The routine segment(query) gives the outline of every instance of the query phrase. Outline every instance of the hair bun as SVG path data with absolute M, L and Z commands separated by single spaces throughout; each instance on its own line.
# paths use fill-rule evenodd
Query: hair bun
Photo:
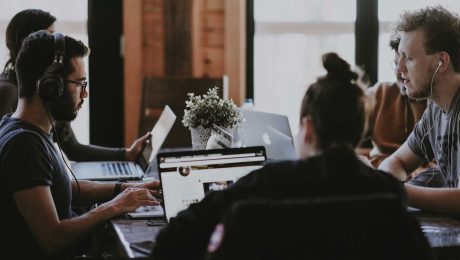
M 332 53 L 327 53 L 322 56 L 323 67 L 327 70 L 327 74 L 325 77 L 326 79 L 337 80 L 342 80 L 349 81 L 358 79 L 358 74 L 354 72 L 350 69 L 350 65 L 336 54 L 331 52 Z

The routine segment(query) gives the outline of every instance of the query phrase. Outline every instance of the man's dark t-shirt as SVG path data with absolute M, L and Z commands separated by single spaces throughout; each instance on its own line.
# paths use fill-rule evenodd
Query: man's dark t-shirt
M 1 191 L 0 202 L 2 206 L 2 214 L 0 214 L 1 236 L 0 251 L 3 256 L 8 256 L 15 259 L 66 259 L 69 251 L 53 257 L 48 256 L 40 249 L 36 240 L 17 207 L 14 200 L 13 194 L 20 191 L 37 186 L 49 186 L 52 195 L 59 219 L 67 219 L 71 217 L 71 183 L 66 171 L 63 160 L 53 144 L 52 136 L 34 125 L 16 118 L 5 116 L 0 122 L 0 174 L 3 183 Z

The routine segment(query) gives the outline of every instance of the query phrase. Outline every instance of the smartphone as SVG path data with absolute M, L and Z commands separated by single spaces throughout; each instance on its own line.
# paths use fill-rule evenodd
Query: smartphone
M 149 164 L 149 160 L 152 152 L 152 142 L 151 137 L 152 139 L 152 134 L 150 133 L 147 140 L 143 145 L 141 151 L 138 155 L 136 160 L 138 164 L 143 168 L 141 169 L 146 169 Z

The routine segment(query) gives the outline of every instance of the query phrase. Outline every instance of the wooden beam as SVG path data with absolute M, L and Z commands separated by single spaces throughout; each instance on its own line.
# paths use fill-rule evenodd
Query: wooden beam
M 125 131 L 124 142 L 126 146 L 130 145 L 138 136 L 138 130 L 140 110 L 140 106 L 142 86 L 142 66 L 143 62 L 142 45 L 142 30 L 143 26 L 142 21 L 142 0 L 123 0 L 123 17 L 124 51 L 124 106 L 125 108 L 124 113 L 125 123 L 124 127 Z
M 192 37 L 191 29 L 192 17 L 192 1 L 175 0 L 177 1 L 164 1 L 165 49 L 164 56 L 165 54 L 165 68 L 166 76 L 188 76 L 192 75 L 192 43 L 191 45 Z
M 229 78 L 229 95 L 237 105 L 241 105 L 244 102 L 246 89 L 246 15 L 246 9 L 245 0 L 225 0 L 224 4 L 225 15 L 224 26 L 225 30 L 224 41 L 225 50 L 224 57 L 225 64 L 224 65 L 224 72 Z
M 201 21 L 202 17 L 203 0 L 193 0 L 192 8 L 191 23 L 192 55 L 192 73 L 193 77 L 202 77 L 204 70 L 202 59 L 203 55 L 202 26 L 203 26 Z

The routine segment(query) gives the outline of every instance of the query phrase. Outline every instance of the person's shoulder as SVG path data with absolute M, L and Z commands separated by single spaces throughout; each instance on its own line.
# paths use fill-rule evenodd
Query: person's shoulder
M 37 144 L 43 144 L 43 142 L 44 138 L 39 134 L 32 130 L 22 128 L 18 128 L 11 131 L 3 136 L 4 138 L 3 142 L 9 142 L 13 145 L 18 145 L 26 147 L 31 147 Z
M 17 86 L 4 75 L 6 74 L 0 74 L 0 96 L 4 96 L 5 95 L 17 97 Z
M 299 166 L 300 161 L 298 160 L 285 160 L 287 161 L 268 162 L 264 167 L 260 169 L 260 171 L 265 173 L 266 172 L 275 174 L 278 173 L 282 173 L 286 171 L 287 170 L 292 170 L 298 168 Z
M 371 176 L 376 180 L 377 180 L 382 183 L 392 186 L 401 186 L 401 182 L 394 177 L 391 173 L 377 169 L 369 168 L 368 169 L 369 176 Z
M 399 92 L 399 88 L 395 82 L 378 82 L 375 84 L 367 89 L 367 94 L 370 95 L 374 95 L 379 92 L 389 91 L 394 90 L 398 90 Z
M 382 170 L 374 169 L 364 165 L 366 173 L 364 180 L 372 191 L 377 192 L 388 192 L 394 194 L 404 202 L 406 198 L 403 184 L 391 174 Z
M 13 139 L 20 140 L 23 142 L 32 142 L 45 139 L 45 136 L 38 131 L 35 127 L 28 123 L 17 119 L 7 116 L 2 119 L 2 123 L 0 127 L 0 139 L 3 139 L 3 141 Z
M 296 172 L 296 170 L 299 166 L 299 161 L 293 160 L 295 161 L 283 161 L 269 162 L 262 167 L 251 172 L 247 175 L 240 179 L 240 182 L 243 183 L 266 182 L 266 181 L 270 182 L 272 180 L 285 177 L 291 173 Z
M 42 152 L 49 150 L 43 137 L 33 131 L 22 129 L 18 129 L 0 137 L 0 156 L 7 156 L 4 158 L 35 158 L 39 157 Z
M 16 89 L 17 87 L 17 86 L 13 81 L 8 78 L 6 74 L 2 73 L 0 75 L 0 88 L 4 88 L 2 87 L 8 88 L 12 88 Z

